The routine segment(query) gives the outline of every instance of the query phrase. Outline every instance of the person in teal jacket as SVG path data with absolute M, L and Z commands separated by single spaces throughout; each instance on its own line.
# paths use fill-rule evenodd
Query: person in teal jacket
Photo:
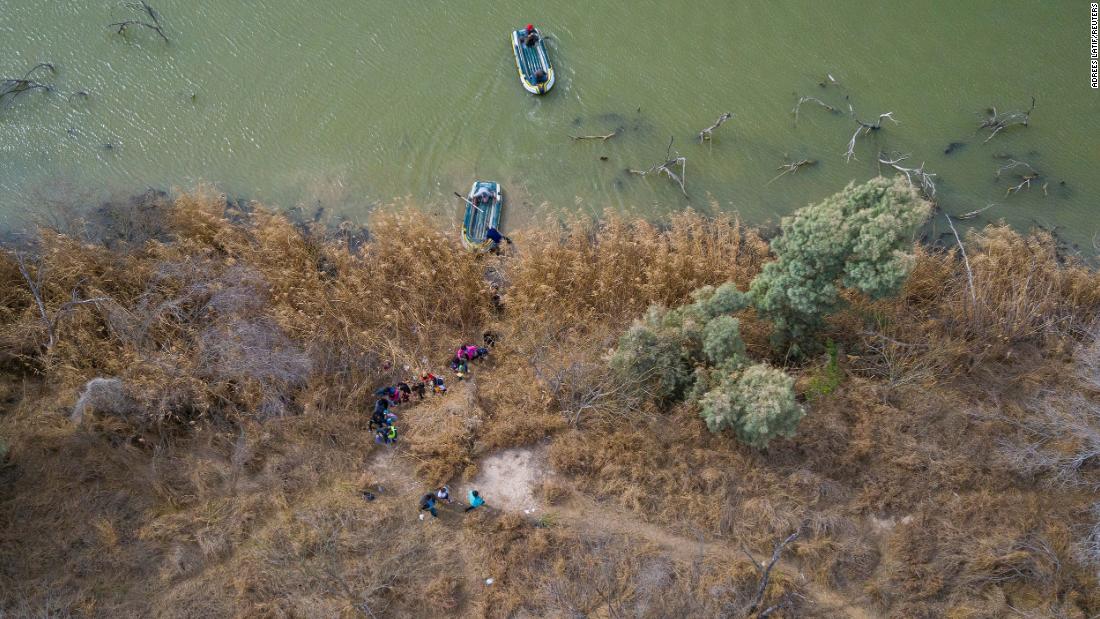
M 483 498 L 479 494 L 477 490 L 472 489 L 468 492 L 468 496 L 469 506 L 463 511 L 468 512 L 484 504 L 485 502 Z

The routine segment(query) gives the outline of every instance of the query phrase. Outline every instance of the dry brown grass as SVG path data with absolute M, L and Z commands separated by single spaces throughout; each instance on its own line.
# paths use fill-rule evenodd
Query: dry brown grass
M 689 210 L 671 217 L 667 227 L 661 228 L 642 220 L 626 221 L 611 212 L 599 223 L 577 219 L 562 225 L 546 224 L 523 237 L 524 245 L 520 259 L 507 270 L 509 284 L 507 302 L 512 313 L 527 318 L 551 314 L 563 325 L 599 324 L 608 320 L 631 320 L 653 303 L 674 306 L 689 300 L 692 291 L 704 285 L 734 281 L 744 289 L 768 256 L 767 246 L 754 231 L 739 220 L 727 217 L 711 219 Z
M 923 252 L 902 297 L 872 303 L 857 297 L 830 325 L 844 379 L 835 391 L 815 397 L 796 437 L 759 452 L 709 432 L 690 407 L 662 411 L 632 395 L 601 371 L 603 356 L 626 324 L 651 303 L 680 304 L 699 286 L 733 280 L 744 288 L 768 255 L 765 243 L 737 221 L 679 214 L 665 227 L 610 217 L 600 225 L 576 221 L 515 234 L 520 249 L 509 259 L 470 255 L 411 209 L 377 214 L 366 238 L 354 229 L 333 234 L 262 211 L 226 214 L 222 197 L 201 192 L 157 205 L 159 225 L 108 243 L 43 232 L 28 264 L 43 275 L 43 302 L 51 315 L 73 296 L 109 296 L 111 302 L 75 308 L 58 321 L 58 344 L 46 349 L 46 330 L 11 254 L 0 252 L 0 434 L 12 446 L 0 482 L 0 612 L 16 614 L 267 616 L 713 616 L 741 612 L 753 593 L 757 574 L 738 550 L 742 542 L 760 556 L 796 528 L 804 533 L 785 553 L 764 604 L 791 603 L 773 616 L 838 616 L 837 599 L 882 616 L 1090 616 L 1100 611 L 1096 574 L 1080 550 L 1093 523 L 1088 485 L 1058 484 L 1049 471 L 1012 468 L 997 447 L 1030 438 L 1027 421 L 1045 392 L 1095 403 L 1099 393 L 1089 370 L 1097 355 L 1077 345 L 1100 307 L 1100 278 L 1084 266 L 1060 262 L 1050 238 L 991 228 L 969 239 L 978 303 L 971 303 L 964 270 L 955 256 Z M 546 442 L 556 475 L 542 489 L 543 500 L 562 509 L 588 500 L 643 526 L 608 536 L 608 528 L 563 525 L 485 510 L 463 516 L 446 509 L 438 522 L 416 520 L 416 496 L 436 484 L 471 478 L 481 458 L 499 449 Z M 501 339 L 467 384 L 399 411 L 402 439 L 391 465 L 409 477 L 368 502 L 358 493 L 379 483 L 375 446 L 363 416 L 378 385 L 421 369 L 440 370 L 456 343 L 477 340 L 489 328 Z M 118 399 L 93 402 L 81 427 L 66 418 L 86 382 L 95 377 L 120 377 L 139 419 L 120 414 Z M 655 543 L 645 526 L 681 539 L 705 539 L 708 552 Z M 747 313 L 742 321 L 750 347 L 766 348 L 767 325 Z M 494 313 L 486 272 L 503 282 L 504 313 Z M 801 385 L 818 369 L 816 360 L 801 371 Z M 1091 460 L 1078 475 L 1092 483 Z

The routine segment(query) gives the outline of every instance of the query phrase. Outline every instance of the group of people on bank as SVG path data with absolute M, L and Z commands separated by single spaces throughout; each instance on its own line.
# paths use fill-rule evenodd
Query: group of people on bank
M 436 491 L 425 494 L 420 501 L 420 511 L 426 511 L 430 513 L 433 518 L 438 517 L 437 505 L 441 503 L 450 505 L 454 502 L 450 495 L 450 490 L 449 486 L 445 485 L 437 489 Z M 484 499 L 476 489 L 470 489 L 467 494 L 468 503 L 463 512 L 469 512 L 485 504 Z

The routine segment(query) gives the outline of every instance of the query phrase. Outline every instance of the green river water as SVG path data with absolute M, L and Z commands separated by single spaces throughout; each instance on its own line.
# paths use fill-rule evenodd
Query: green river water
M 152 0 L 171 44 L 146 29 L 115 35 L 106 24 L 143 17 L 138 9 L 116 0 L 0 0 L 0 76 L 15 77 L 39 61 L 54 63 L 56 74 L 38 74 L 60 92 L 26 95 L 0 106 L 0 220 L 9 228 L 64 204 L 209 181 L 230 194 L 285 208 L 300 206 L 361 220 L 370 209 L 409 199 L 454 222 L 461 206 L 451 192 L 466 191 L 474 178 L 499 180 L 506 190 L 506 225 L 516 226 L 555 211 L 597 212 L 610 207 L 653 217 L 691 205 L 705 212 L 736 211 L 753 223 L 762 223 L 876 173 L 879 150 L 911 153 L 910 162 L 937 174 L 939 204 L 956 215 L 996 203 L 970 224 L 1002 218 L 1018 226 L 1047 225 L 1091 256 L 1100 225 L 1095 209 L 1100 187 L 1100 92 L 1089 88 L 1088 1 L 968 0 L 964 2 L 779 2 L 772 0 L 569 2 L 334 0 L 318 4 L 287 0 Z M 558 83 L 546 97 L 528 95 L 518 81 L 507 33 L 531 20 L 549 34 Z M 1037 101 L 1028 128 L 1011 127 L 984 145 L 976 129 L 984 109 L 1027 110 L 1033 95 Z M 668 178 L 629 176 L 626 168 L 646 168 L 664 157 L 669 138 L 687 161 L 687 200 Z M 995 154 L 1026 161 L 1044 176 L 1031 190 L 1005 197 L 1008 180 L 993 175 L 1006 162 Z M 858 141 L 855 160 L 846 163 L 843 154 L 856 125 L 847 112 L 868 121 L 887 111 L 900 121 Z M 818 164 L 769 183 L 785 157 L 818 159 Z M 799 95 L 815 96 L 843 110 L 840 115 L 806 104 L 796 126 L 791 111 Z M 695 134 L 726 110 L 735 115 L 706 145 Z M 611 141 L 573 142 L 568 136 L 616 131 Z M 820 86 L 830 73 L 840 84 Z M 945 155 L 952 141 L 966 144 Z

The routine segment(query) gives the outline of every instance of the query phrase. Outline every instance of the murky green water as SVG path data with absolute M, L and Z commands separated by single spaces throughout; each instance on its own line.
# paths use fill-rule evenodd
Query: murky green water
M 876 173 L 877 150 L 907 152 L 937 175 L 941 205 L 956 214 L 998 203 L 974 222 L 995 218 L 1052 226 L 1090 252 L 1100 225 L 1095 209 L 1100 191 L 1100 94 L 1088 85 L 1088 3 L 1007 1 L 830 3 L 706 0 L 691 2 L 544 2 L 331 0 L 324 3 L 280 1 L 153 0 L 171 44 L 166 46 L 153 32 L 132 31 L 125 39 L 110 32 L 108 23 L 142 16 L 124 2 L 0 0 L 0 75 L 12 76 L 43 60 L 57 65 L 57 74 L 44 78 L 64 94 L 24 96 L 0 109 L 0 216 L 10 222 L 27 206 L 40 212 L 63 201 L 211 180 L 230 193 L 287 207 L 319 205 L 354 218 L 403 196 L 436 207 L 441 216 L 456 217 L 460 206 L 452 195 L 478 177 L 502 181 L 509 199 L 506 216 L 514 223 L 551 209 L 629 208 L 653 216 L 691 204 L 701 209 L 735 210 L 760 223 Z M 538 99 L 522 91 L 508 46 L 508 29 L 531 20 L 550 34 L 559 80 L 551 94 Z M 846 115 L 804 106 L 797 127 L 790 112 L 800 94 L 816 96 L 865 120 L 892 111 L 898 123 L 859 141 L 854 162 L 842 156 L 856 124 Z M 983 108 L 1026 109 L 1033 94 L 1037 102 L 1029 128 L 1012 127 L 985 145 L 975 131 Z M 668 179 L 631 177 L 624 169 L 647 167 L 663 158 L 670 137 L 687 162 L 688 201 Z M 993 178 L 1005 153 L 1034 165 L 1048 185 L 1005 198 L 1007 180 Z M 710 144 L 699 145 L 694 135 L 726 110 L 735 114 Z M 819 164 L 770 183 L 784 157 L 817 159 Z M 614 131 L 620 134 L 606 142 L 574 142 L 567 136 Z M 943 152 L 952 141 L 967 144 L 949 155 Z M 820 87 L 828 72 L 841 86 Z

